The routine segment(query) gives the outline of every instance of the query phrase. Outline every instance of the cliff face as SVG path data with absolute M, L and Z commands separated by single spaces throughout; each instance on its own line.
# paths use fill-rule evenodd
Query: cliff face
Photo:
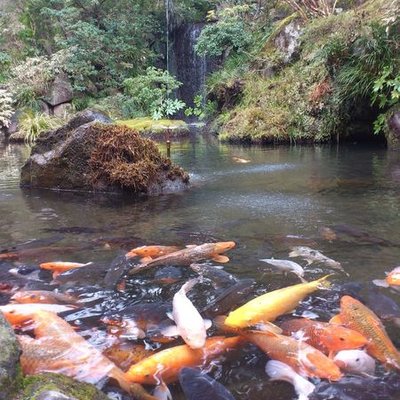
M 296 14 L 278 22 L 262 48 L 252 59 L 249 70 L 236 79 L 241 82 L 241 95 L 233 108 L 226 110 L 217 121 L 221 139 L 232 142 L 243 141 L 255 143 L 286 142 L 320 142 L 337 139 L 356 138 L 359 134 L 364 139 L 373 140 L 373 123 L 381 111 L 372 100 L 373 83 L 379 78 L 387 63 L 396 63 L 391 56 L 386 56 L 393 50 L 390 44 L 398 33 L 399 23 L 398 12 L 400 1 L 370 0 L 356 9 L 305 23 Z M 217 97 L 232 86 L 232 81 L 220 81 L 211 96 Z M 223 100 L 219 99 L 219 104 L 224 104 Z

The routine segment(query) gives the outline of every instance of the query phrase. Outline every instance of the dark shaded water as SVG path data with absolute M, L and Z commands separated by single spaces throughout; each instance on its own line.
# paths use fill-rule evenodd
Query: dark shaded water
M 192 174 L 192 188 L 184 193 L 139 200 L 110 196 L 44 191 L 21 191 L 18 186 L 19 167 L 28 155 L 28 149 L 23 146 L 0 146 L 0 213 L 2 222 L 0 234 L 0 249 L 9 249 L 15 246 L 26 254 L 19 260 L 3 262 L 0 281 L 11 279 L 7 271 L 11 267 L 55 260 L 84 262 L 93 261 L 99 266 L 98 274 L 91 272 L 62 285 L 61 289 L 69 288 L 88 300 L 88 308 L 66 317 L 70 322 L 81 326 L 82 330 L 100 327 L 95 336 L 92 331 L 87 337 L 95 344 L 104 345 L 105 336 L 97 317 L 108 311 L 123 310 L 125 306 L 143 302 L 170 301 L 182 282 L 194 274 L 185 269 L 183 280 L 172 285 L 162 285 L 151 282 L 154 272 L 130 281 L 124 293 L 102 291 L 102 273 L 114 259 L 131 248 L 145 244 L 184 245 L 215 241 L 235 240 L 237 247 L 228 254 L 232 260 L 223 268 L 237 277 L 254 278 L 257 282 L 253 295 L 299 282 L 296 277 L 271 274 L 259 258 L 288 258 L 291 246 L 304 245 L 317 249 L 341 263 L 350 276 L 339 274 L 332 280 L 338 284 L 352 281 L 369 282 L 373 279 L 384 277 L 384 273 L 400 263 L 400 155 L 380 149 L 353 147 L 309 147 L 245 148 L 219 144 L 208 138 L 198 138 L 186 143 L 173 145 L 172 157 Z M 264 372 L 266 357 L 253 347 L 249 346 L 213 368 L 213 375 L 230 388 L 237 399 L 266 399 L 271 392 L 276 400 L 292 398 L 291 387 L 285 383 L 270 383 Z M 194 289 L 190 297 L 200 309 L 217 294 L 210 283 Z M 321 265 L 314 264 L 307 268 L 306 279 L 310 280 L 332 270 Z M 329 226 L 335 230 L 338 237 L 330 241 L 321 236 L 321 228 Z M 31 288 L 46 287 L 51 279 L 29 284 Z M 384 289 L 385 294 L 400 303 L 400 295 Z M 337 303 L 326 304 L 328 314 L 337 307 Z M 245 164 L 239 163 L 236 157 L 251 160 Z M 400 340 L 394 335 L 395 342 L 400 346 Z M 3 295 L 2 302 L 7 302 L 7 296 Z

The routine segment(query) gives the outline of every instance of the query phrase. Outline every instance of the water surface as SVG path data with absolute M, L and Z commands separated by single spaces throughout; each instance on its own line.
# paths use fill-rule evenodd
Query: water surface
M 0 145 L 0 212 L 2 223 L 0 234 L 0 249 L 21 248 L 45 248 L 37 253 L 28 254 L 23 260 L 4 263 L 1 280 L 7 280 L 7 267 L 37 264 L 44 261 L 58 260 L 84 262 L 92 261 L 107 266 L 116 257 L 132 247 L 148 244 L 183 245 L 215 241 L 235 240 L 237 247 L 229 253 L 231 260 L 224 269 L 239 278 L 254 278 L 257 282 L 253 295 L 299 282 L 296 277 L 272 274 L 259 258 L 287 258 L 292 245 L 307 245 L 340 262 L 349 276 L 338 274 L 332 279 L 339 285 L 349 281 L 369 282 L 373 279 L 384 277 L 384 273 L 400 263 L 400 155 L 378 148 L 322 146 L 310 147 L 242 147 L 218 144 L 213 138 L 199 136 L 172 147 L 172 158 L 191 173 L 192 186 L 187 192 L 140 200 L 110 195 L 28 190 L 19 189 L 19 169 L 30 152 L 26 147 Z M 75 290 L 92 301 L 87 308 L 69 317 L 70 322 L 89 329 L 95 327 L 103 329 L 96 318 L 106 311 L 123 310 L 125 306 L 144 302 L 169 301 L 185 279 L 195 275 L 185 269 L 182 281 L 172 285 L 160 285 L 151 282 L 152 274 L 129 281 L 125 293 L 104 293 L 101 288 L 102 278 L 95 274 L 65 286 Z M 252 346 L 248 346 L 238 354 L 229 356 L 225 363 L 213 366 L 212 374 L 231 389 L 237 399 L 265 399 L 268 392 L 277 400 L 290 398 L 293 394 L 287 383 L 270 383 L 264 372 L 266 357 Z M 196 288 L 190 296 L 200 309 L 216 295 L 212 285 L 205 283 L 202 289 Z M 313 279 L 333 271 L 321 265 L 311 265 L 306 272 L 306 279 Z M 320 234 L 324 227 L 334 227 L 338 233 L 336 240 L 327 240 Z M 90 341 L 103 343 L 104 336 L 88 335 Z M 399 302 L 399 295 L 386 289 L 385 294 Z M 238 158 L 249 160 L 246 164 L 238 162 Z M 8 297 L 2 296 L 2 302 L 8 302 Z M 304 260 L 295 259 L 304 266 Z M 179 393 L 178 384 L 173 389 Z

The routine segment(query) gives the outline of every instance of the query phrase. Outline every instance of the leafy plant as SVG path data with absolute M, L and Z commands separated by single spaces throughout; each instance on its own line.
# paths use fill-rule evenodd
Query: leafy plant
M 150 67 L 146 70 L 146 74 L 124 80 L 125 95 L 130 97 L 135 108 L 136 116 L 151 116 L 156 120 L 166 116 L 171 116 L 185 107 L 185 103 L 178 99 L 172 99 L 171 97 L 174 91 L 180 87 L 181 83 L 167 71 L 162 70 L 154 67 Z
M 20 132 L 24 134 L 25 141 L 30 144 L 34 143 L 40 135 L 40 134 L 49 130 L 55 129 L 59 127 L 65 123 L 65 120 L 60 118 L 52 117 L 46 114 L 40 113 L 36 113 L 32 111 L 27 111 L 22 114 L 20 118 L 19 123 Z
M 206 117 L 211 115 L 215 113 L 216 109 L 216 104 L 210 100 L 207 100 L 207 102 L 204 102 L 204 99 L 202 95 L 196 95 L 193 100 L 194 106 L 195 107 L 189 107 L 185 109 L 185 115 L 189 117 L 190 116 L 194 116 L 198 118 L 200 120 L 204 120 Z
M 236 6 L 223 8 L 218 12 L 210 12 L 208 18 L 217 22 L 206 25 L 202 31 L 195 46 L 195 51 L 201 56 L 205 55 L 215 57 L 223 55 L 226 57 L 231 51 L 239 53 L 244 51 L 252 42 L 252 36 L 248 24 L 246 24 L 243 18 L 250 9 L 250 5 L 238 5 Z
M 383 72 L 381 76 L 375 81 L 373 89 L 372 98 L 373 103 L 376 103 L 381 110 L 384 110 L 396 104 L 400 101 L 400 74 L 395 75 L 392 67 L 386 67 Z M 386 115 L 383 113 L 379 115 L 374 123 L 374 133 L 377 134 L 381 133 L 384 130 L 386 122 Z
M 395 104 L 400 101 L 400 72 L 396 75 L 394 74 L 393 67 L 389 66 L 384 68 L 382 75 L 376 80 L 374 84 L 373 89 L 372 99 L 374 103 L 378 103 L 378 106 L 382 109 L 389 107 Z

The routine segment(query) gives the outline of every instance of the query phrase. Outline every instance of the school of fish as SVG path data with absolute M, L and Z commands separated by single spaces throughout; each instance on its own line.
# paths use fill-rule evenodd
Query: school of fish
M 262 288 L 255 292 L 254 281 L 250 279 L 239 279 L 220 268 L 198 262 L 211 261 L 226 264 L 230 259 L 224 254 L 235 247 L 235 242 L 229 241 L 197 245 L 175 246 L 152 245 L 133 248 L 117 264 L 125 266 L 116 288 L 123 291 L 130 280 L 143 273 L 144 280 L 149 270 L 159 267 L 154 282 L 168 286 L 182 279 L 178 267 L 185 267 L 186 272 L 199 275 L 181 283 L 171 296 L 171 303 L 138 303 L 118 312 L 105 312 L 98 318 L 106 337 L 113 337 L 105 348 L 99 348 L 86 339 L 85 334 L 62 317 L 66 314 L 85 310 L 85 305 L 77 294 L 58 290 L 35 290 L 19 286 L 4 286 L 1 293 L 9 293 L 9 303 L 0 307 L 0 311 L 15 330 L 22 350 L 20 360 L 23 374 L 30 375 L 46 372 L 60 373 L 82 381 L 97 384 L 109 379 L 114 382 L 133 399 L 172 399 L 169 384 L 179 382 L 187 400 L 213 399 L 232 400 L 236 396 L 217 381 L 208 376 L 210 365 L 222 365 L 226 357 L 238 357 L 252 344 L 268 357 L 265 370 L 270 379 L 289 382 L 300 400 L 311 399 L 330 383 L 334 387 L 346 381 L 348 375 L 368 379 L 374 377 L 378 363 L 393 373 L 400 373 L 400 354 L 379 317 L 365 304 L 358 299 L 347 294 L 339 296 L 340 306 L 338 314 L 324 320 L 293 316 L 298 307 L 318 291 L 321 296 L 332 291 L 332 280 L 346 272 L 340 263 L 327 257 L 320 252 L 304 246 L 293 247 L 288 256 L 301 258 L 307 262 L 306 268 L 291 260 L 269 258 L 260 260 L 279 272 L 291 272 L 302 282 L 271 290 Z M 40 264 L 37 269 L 51 272 L 54 286 L 61 279 L 67 281 L 74 271 L 81 270 L 89 274 L 95 263 L 79 263 L 67 261 L 48 261 Z M 201 308 L 192 301 L 192 291 L 201 292 L 203 285 L 211 284 L 214 290 L 221 290 L 206 307 Z M 400 267 L 396 267 L 384 280 L 374 280 L 375 285 L 389 287 L 400 286 Z M 316 262 L 326 269 L 320 278 L 306 281 L 307 267 Z M 1 261 L 13 259 L 12 255 L 2 254 Z M 154 385 L 152 395 L 142 385 Z M 300 315 L 318 316 L 309 310 Z M 149 348 L 147 340 L 158 345 Z M 14 267 L 9 274 L 19 273 Z M 175 279 L 162 279 L 167 276 Z

